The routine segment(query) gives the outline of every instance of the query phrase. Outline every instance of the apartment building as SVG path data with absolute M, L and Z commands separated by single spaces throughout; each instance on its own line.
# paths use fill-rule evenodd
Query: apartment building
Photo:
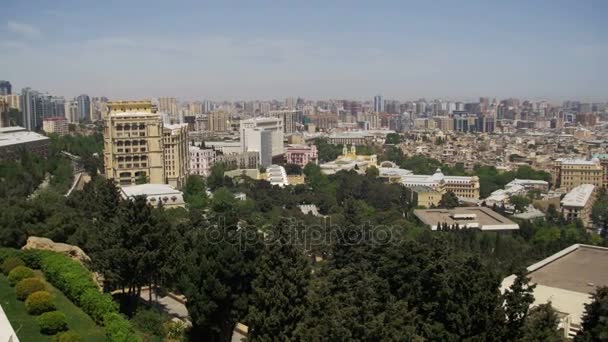
M 66 117 L 51 117 L 43 119 L 43 131 L 46 133 L 51 134 L 64 135 L 68 133 L 68 123 Z
M 578 186 L 584 184 L 591 184 L 599 187 L 603 187 L 603 177 L 604 171 L 598 158 L 594 158 L 590 160 L 580 159 L 572 159 L 560 158 L 555 161 L 554 172 L 555 182 L 556 188 L 561 188 L 569 191 Z
M 567 221 L 570 221 L 580 219 L 587 228 L 591 223 L 591 213 L 593 204 L 595 200 L 595 192 L 596 186 L 589 184 L 583 184 L 573 188 L 571 191 L 567 193 L 561 201 L 562 214 Z
M 119 101 L 117 102 L 108 102 L 108 112 L 104 118 L 104 151 L 105 173 L 107 178 L 114 179 L 122 186 L 133 185 L 143 181 L 153 184 L 169 184 L 178 188 L 183 186 L 188 173 L 188 146 L 187 125 L 172 125 L 164 126 L 161 116 L 157 113 L 151 101 Z

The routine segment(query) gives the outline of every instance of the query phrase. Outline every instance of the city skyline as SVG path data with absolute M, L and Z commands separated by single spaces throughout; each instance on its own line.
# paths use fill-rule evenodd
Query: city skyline
M 608 5 L 601 1 L 570 2 L 554 1 L 523 2 L 515 1 L 504 4 L 490 4 L 483 2 L 416 4 L 384 1 L 379 3 L 347 2 L 292 4 L 288 5 L 266 2 L 229 4 L 213 2 L 166 3 L 133 1 L 92 4 L 65 1 L 25 3 L 9 0 L 0 16 L 0 58 L 5 61 L 0 69 L 0 78 L 12 81 L 14 92 L 29 87 L 72 98 L 81 94 L 102 95 L 115 99 L 173 97 L 183 100 L 209 99 L 220 100 L 240 99 L 245 100 L 293 97 L 321 99 L 336 98 L 368 100 L 381 93 L 385 99 L 415 99 L 420 98 L 473 99 L 488 95 L 498 98 L 513 97 L 560 102 L 569 99 L 597 102 L 607 101 L 603 85 L 608 73 L 603 57 L 608 50 L 608 29 L 600 23 Z

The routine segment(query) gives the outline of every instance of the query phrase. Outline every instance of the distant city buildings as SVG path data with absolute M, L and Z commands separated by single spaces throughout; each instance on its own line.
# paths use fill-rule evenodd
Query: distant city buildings
M 283 143 L 284 131 L 282 119 L 274 118 L 263 118 L 259 117 L 240 121 L 240 134 L 241 152 L 247 152 L 256 151 L 260 153 L 260 161 L 264 167 L 271 164 L 263 165 L 268 162 L 267 158 L 283 154 Z
M 10 82 L 9 81 L 1 80 L 0 81 L 0 96 L 11 95 L 12 93 L 12 86 Z
M 318 164 L 318 153 L 316 145 L 289 145 L 286 147 L 285 158 L 286 163 L 290 164 L 294 164 L 303 167 L 310 163 Z
M 58 116 L 58 117 L 43 118 L 43 132 L 50 134 L 64 135 L 68 133 L 68 123 L 65 117 Z
M 216 151 L 213 149 L 202 148 L 198 146 L 189 146 L 190 166 L 190 174 L 195 175 L 206 177 L 209 177 L 211 167 L 214 165 L 216 157 Z
M 90 121 L 91 117 L 91 103 L 90 98 L 87 94 L 82 94 L 77 97 L 76 100 L 78 108 L 78 117 L 79 121 L 83 122 L 87 122 Z
M 303 127 L 304 118 L 302 110 L 289 109 L 291 110 L 284 110 L 270 111 L 264 116 L 280 119 L 283 121 L 284 134 L 290 134 L 295 132 L 299 130 L 299 127 Z
M 179 113 L 177 99 L 173 97 L 161 97 L 158 99 L 159 105 L 158 109 L 161 113 L 165 113 L 170 115 L 171 116 L 177 116 Z
M 380 113 L 385 111 L 384 109 L 384 105 L 385 105 L 383 97 L 380 95 L 376 95 L 374 98 L 373 108 L 375 113 Z

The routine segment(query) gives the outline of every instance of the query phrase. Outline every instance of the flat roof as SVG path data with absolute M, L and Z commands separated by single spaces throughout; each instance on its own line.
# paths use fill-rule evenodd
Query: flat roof
M 539 267 L 528 274 L 532 282 L 538 284 L 551 287 L 560 288 L 566 290 L 584 293 L 594 292 L 596 286 L 608 286 L 608 248 L 583 245 L 578 245 L 576 248 L 553 260 L 547 260 L 547 263 L 539 263 Z
M 0 133 L 0 147 L 23 144 L 25 143 L 32 142 L 40 141 L 49 140 L 49 138 L 45 136 L 35 132 L 29 131 L 15 131 L 8 133 Z
M 439 224 L 447 223 L 449 225 L 458 224 L 461 228 L 472 227 L 478 228 L 482 230 L 512 230 L 519 229 L 519 225 L 505 217 L 490 209 L 485 207 L 459 207 L 451 209 L 418 209 L 414 210 L 414 215 L 425 224 L 430 226 L 432 230 L 436 230 Z M 470 217 L 471 213 L 475 215 L 474 219 L 458 219 L 453 216 L 457 215 L 466 215 Z
M 574 188 L 569 192 L 565 196 L 561 201 L 562 206 L 584 207 L 593 193 L 595 186 L 591 184 L 583 184 Z
M 181 191 L 175 189 L 169 185 L 165 184 L 139 184 L 141 185 L 122 186 L 121 190 L 125 196 L 129 197 L 143 195 L 147 196 L 162 195 L 174 194 L 175 195 L 182 195 Z

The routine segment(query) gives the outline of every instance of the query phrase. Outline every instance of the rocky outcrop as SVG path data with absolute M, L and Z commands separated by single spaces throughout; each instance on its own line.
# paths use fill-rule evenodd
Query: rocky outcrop
M 55 242 L 50 239 L 40 237 L 30 236 L 27 241 L 26 245 L 21 249 L 28 249 L 47 250 L 62 253 L 70 257 L 83 263 L 90 261 L 90 259 L 82 249 L 76 246 L 63 243 L 59 243 Z

